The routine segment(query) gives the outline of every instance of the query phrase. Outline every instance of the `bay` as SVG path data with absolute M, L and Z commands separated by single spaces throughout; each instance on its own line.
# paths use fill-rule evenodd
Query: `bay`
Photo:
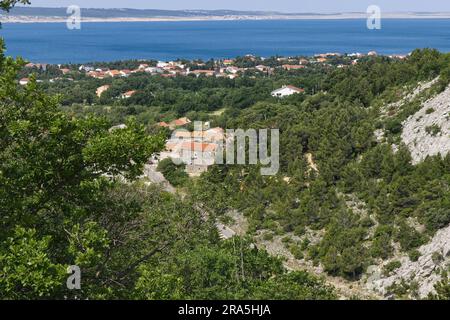
M 169 60 L 180 58 L 193 59 L 228 58 L 248 54 L 253 54 L 265 57 L 275 55 L 289 56 L 300 55 L 312 55 L 317 53 L 332 52 L 348 53 L 359 52 L 365 53 L 374 50 L 381 54 L 406 54 L 417 48 L 431 47 L 450 53 L 450 19 L 383 19 L 381 30 L 369 30 L 366 26 L 366 20 L 360 19 L 352 20 L 256 20 L 210 21 L 132 22 L 119 22 L 83 23 L 81 30 L 69 30 L 64 23 L 32 23 L 22 24 L 8 23 L 1 25 L 0 34 L 6 41 L 8 55 L 21 56 L 32 62 L 51 63 L 82 63 L 94 61 L 111 61 L 129 59 L 146 59 Z

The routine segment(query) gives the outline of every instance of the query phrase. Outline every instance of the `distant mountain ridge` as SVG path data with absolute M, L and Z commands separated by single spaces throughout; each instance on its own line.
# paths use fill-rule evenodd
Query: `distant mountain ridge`
M 82 13 L 84 17 L 95 18 L 149 18 L 172 17 L 189 17 L 228 16 L 275 16 L 299 16 L 303 15 L 308 16 L 314 15 L 321 16 L 326 16 L 330 14 L 308 13 L 284 13 L 272 11 L 246 11 L 224 10 L 169 10 L 147 9 L 139 9 L 121 8 L 113 9 L 91 8 L 82 8 Z M 51 17 L 67 17 L 66 7 L 57 8 L 35 7 L 15 7 L 10 11 L 9 16 L 28 16 Z
M 149 9 L 113 8 L 81 8 L 81 12 L 82 20 L 86 22 L 151 21 L 184 21 L 227 20 L 267 20 L 276 19 L 280 20 L 291 19 L 303 20 L 304 19 L 315 19 L 319 20 L 328 19 L 367 19 L 367 12 L 316 13 L 312 12 L 294 13 L 289 13 L 274 11 L 244 11 L 223 9 L 219 10 L 171 10 Z M 28 7 L 21 6 L 13 8 L 9 13 L 0 14 L 0 23 L 49 22 L 65 22 L 68 16 L 67 7 L 52 8 L 46 7 Z M 383 12 L 383 19 L 450 19 L 450 12 Z

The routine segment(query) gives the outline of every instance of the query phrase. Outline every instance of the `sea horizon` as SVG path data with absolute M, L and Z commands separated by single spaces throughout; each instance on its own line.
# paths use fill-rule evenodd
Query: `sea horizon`
M 368 30 L 365 19 L 346 19 L 336 20 L 306 19 L 298 20 L 282 19 L 280 20 L 232 20 L 198 21 L 110 22 L 98 22 L 82 23 L 80 30 L 68 30 L 63 22 L 51 23 L 3 24 L 0 34 L 6 41 L 8 54 L 22 57 L 29 61 L 44 63 L 85 63 L 97 61 L 111 61 L 137 59 L 173 60 L 180 59 L 201 59 L 205 60 L 227 58 L 252 54 L 263 57 L 276 56 L 307 56 L 327 52 L 351 53 L 358 52 L 364 53 L 375 51 L 381 55 L 406 54 L 417 48 L 434 48 L 444 52 L 450 52 L 450 19 L 384 19 L 381 30 Z

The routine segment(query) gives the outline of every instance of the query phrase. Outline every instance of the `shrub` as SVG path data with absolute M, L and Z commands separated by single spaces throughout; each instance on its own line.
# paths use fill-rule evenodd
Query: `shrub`
M 301 249 L 298 245 L 291 245 L 289 249 L 292 254 L 294 255 L 295 259 L 296 259 L 300 260 L 304 258 L 304 255 Z
M 412 262 L 418 261 L 419 257 L 420 259 L 421 254 L 417 249 L 413 249 L 415 250 L 412 250 L 408 253 L 409 257 Z
M 436 124 L 432 124 L 434 125 L 428 126 L 425 129 L 425 131 L 426 133 L 432 135 L 430 136 L 435 136 L 439 134 L 441 132 L 441 128 Z
M 435 264 L 439 264 L 443 259 L 443 258 L 442 254 L 438 252 L 434 252 L 432 255 L 432 260 Z
M 263 240 L 268 241 L 274 240 L 273 239 L 273 233 L 269 232 L 265 232 L 267 233 L 264 233 L 263 238 Z
M 384 266 L 383 270 L 383 274 L 386 276 L 388 276 L 395 270 L 401 267 L 401 262 L 399 261 L 392 261 L 390 262 Z
M 402 124 L 400 120 L 396 119 L 391 119 L 386 123 L 385 128 L 386 130 L 393 134 L 397 134 L 401 133 L 402 129 Z
M 175 187 L 184 185 L 189 180 L 189 176 L 185 171 L 185 164 L 178 165 L 174 164 L 171 159 L 165 159 L 160 161 L 158 165 L 157 170 L 162 173 L 167 180 Z

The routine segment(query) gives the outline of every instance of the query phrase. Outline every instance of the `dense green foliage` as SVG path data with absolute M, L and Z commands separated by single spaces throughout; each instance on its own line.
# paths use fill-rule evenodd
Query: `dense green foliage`
M 17 4 L 30 4 L 30 1 L 28 0 L 4 0 L 0 1 L 0 9 L 3 10 L 8 11 L 12 8 Z
M 224 213 L 230 208 L 238 208 L 250 219 L 253 231 L 268 229 L 276 234 L 289 233 L 302 237 L 306 229 L 325 232 L 320 242 L 304 251 L 305 255 L 316 263 L 320 262 L 329 273 L 355 279 L 376 259 L 387 259 L 393 255 L 393 243 L 398 243 L 403 251 L 408 252 L 417 248 L 439 229 L 450 224 L 450 157 L 430 157 L 418 165 L 412 166 L 409 151 L 402 144 L 395 153 L 388 142 L 398 143 L 398 131 L 391 130 L 390 123 L 399 123 L 418 109 L 415 102 L 381 121 L 379 100 L 389 101 L 391 94 L 398 88 L 433 78 L 446 70 L 449 57 L 432 50 L 416 50 L 407 61 L 393 61 L 382 57 L 363 61 L 354 67 L 336 70 L 324 79 L 322 86 L 328 92 L 281 102 L 263 101 L 243 110 L 228 109 L 221 117 L 220 121 L 230 127 L 247 128 L 281 128 L 281 172 L 275 177 L 261 177 L 256 166 L 217 166 L 201 177 L 194 191 L 196 197 L 218 212 Z M 379 127 L 388 132 L 384 142 L 377 142 L 373 133 Z M 415 219 L 427 228 L 421 233 L 411 226 L 410 219 Z M 308 162 L 307 154 L 311 155 L 319 171 L 314 170 Z M 368 236 L 371 229 L 374 236 Z
M 162 173 L 167 180 L 168 180 L 171 185 L 177 187 L 182 186 L 188 182 L 188 175 L 185 171 L 185 165 L 183 164 L 178 165 L 174 164 L 172 160 L 168 158 L 161 161 L 158 164 L 157 170 Z

